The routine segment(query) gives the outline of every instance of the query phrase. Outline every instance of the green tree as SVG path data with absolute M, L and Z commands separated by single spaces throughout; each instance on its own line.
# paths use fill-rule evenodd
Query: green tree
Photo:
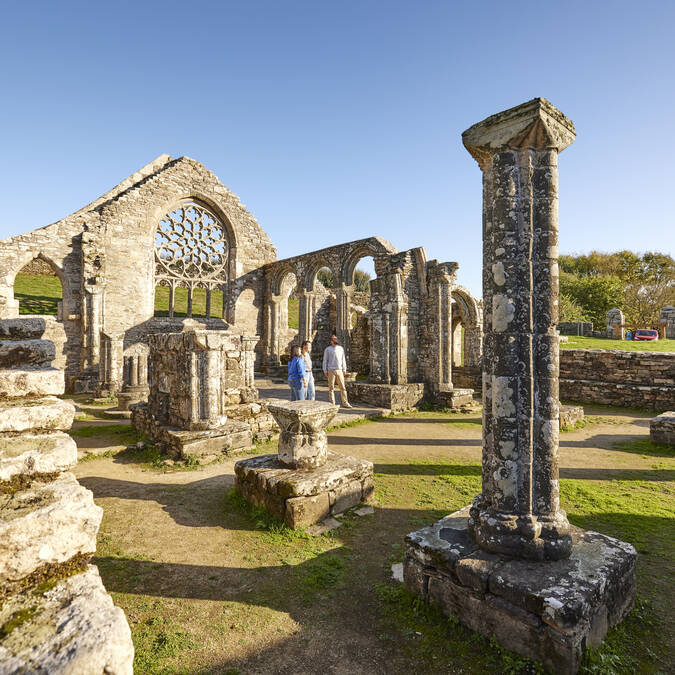
M 596 327 L 605 325 L 607 311 L 614 307 L 620 306 L 623 299 L 623 285 L 620 279 L 611 275 L 593 276 L 577 276 L 573 274 L 562 272 L 560 276 L 560 292 L 582 308 L 584 313 Z
M 564 293 L 560 293 L 559 298 L 559 322 L 569 322 L 588 321 L 588 317 L 583 307 L 573 300 L 571 297 Z
M 317 278 L 322 285 L 326 288 L 330 290 L 334 287 L 334 276 L 332 272 L 327 268 L 321 268 L 317 274 Z
M 356 269 L 354 275 L 354 285 L 357 291 L 363 293 L 370 293 L 370 274 L 365 271 L 360 269 Z

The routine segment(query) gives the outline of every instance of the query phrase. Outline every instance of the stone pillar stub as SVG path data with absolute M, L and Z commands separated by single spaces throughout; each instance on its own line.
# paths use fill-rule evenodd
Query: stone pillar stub
M 566 513 L 559 508 L 558 466 L 559 375 L 558 314 L 558 153 L 572 143 L 576 135 L 572 122 L 544 99 L 538 98 L 488 118 L 464 132 L 462 142 L 483 170 L 483 297 L 485 309 L 483 376 L 483 399 L 484 407 L 482 493 L 474 500 L 468 526 L 479 546 L 487 551 L 532 559 L 559 559 L 569 556 L 572 544 Z
M 334 418 L 339 410 L 339 406 L 321 401 L 304 401 L 284 402 L 280 401 L 268 405 L 268 410 L 274 417 L 281 430 L 278 447 L 278 459 L 281 464 L 290 468 L 313 469 L 325 464 L 327 456 L 328 446 L 325 428 Z

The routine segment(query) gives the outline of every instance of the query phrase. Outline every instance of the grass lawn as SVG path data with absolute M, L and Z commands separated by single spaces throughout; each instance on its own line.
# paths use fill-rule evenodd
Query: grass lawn
M 560 345 L 561 349 L 614 349 L 632 351 L 675 352 L 675 340 L 671 339 L 660 339 L 656 341 L 632 341 L 603 338 L 583 337 L 569 336 L 569 341 Z
M 369 459 L 375 464 L 375 515 L 360 518 L 349 514 L 339 529 L 316 537 L 286 527 L 232 493 L 233 459 L 192 470 L 155 470 L 149 457 L 127 453 L 80 463 L 75 472 L 105 510 L 95 559 L 107 588 L 128 616 L 136 649 L 135 672 L 152 673 L 407 673 L 542 673 L 538 666 L 465 629 L 453 618 L 445 618 L 391 580 L 390 564 L 402 561 L 405 534 L 468 504 L 480 489 L 480 416 L 433 412 L 411 413 L 339 429 L 328 434 L 332 450 Z M 675 458 L 671 449 L 650 444 L 643 417 L 605 409 L 586 426 L 561 437 L 561 502 L 573 524 L 631 542 L 638 550 L 638 600 L 632 614 L 608 635 L 600 651 L 588 655 L 582 673 L 671 673 L 675 641 L 672 621 L 675 499 Z M 84 427 L 77 444 L 88 440 L 89 428 Z M 275 452 L 274 441 L 257 452 Z
M 62 300 L 62 286 L 58 277 L 50 275 L 20 274 L 16 275 L 14 291 L 15 298 L 19 300 L 19 314 L 48 315 L 57 315 L 58 302 Z
M 157 286 L 155 289 L 155 316 L 169 316 L 169 288 L 165 286 Z M 187 316 L 187 304 L 188 294 L 187 289 L 181 288 L 176 288 L 174 296 L 174 317 L 183 317 Z M 206 317 L 206 289 L 194 289 L 193 294 L 192 316 L 197 317 Z M 223 296 L 222 291 L 216 290 L 211 292 L 211 309 L 210 316 L 214 318 L 222 318 L 223 314 Z

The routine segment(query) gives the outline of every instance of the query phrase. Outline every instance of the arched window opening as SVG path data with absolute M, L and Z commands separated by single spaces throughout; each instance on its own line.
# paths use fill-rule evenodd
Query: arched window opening
M 294 273 L 288 272 L 284 277 L 280 284 L 279 324 L 281 341 L 281 349 L 282 361 L 287 361 L 290 354 L 291 345 L 297 342 L 299 329 L 299 302 L 297 294 L 297 278 Z
M 219 218 L 206 207 L 194 201 L 183 202 L 163 217 L 158 224 L 155 233 L 155 316 L 223 318 L 224 287 L 227 282 L 230 245 L 225 227 Z
M 329 291 L 333 289 L 335 285 L 335 275 L 329 267 L 325 266 L 320 268 L 317 272 L 313 287 L 316 289 L 318 284 L 318 290 L 325 290 Z
M 63 298 L 63 291 L 61 282 L 52 265 L 44 259 L 37 257 L 22 268 L 16 275 L 14 285 L 14 296 L 19 302 L 19 315 L 60 315 L 59 306 Z

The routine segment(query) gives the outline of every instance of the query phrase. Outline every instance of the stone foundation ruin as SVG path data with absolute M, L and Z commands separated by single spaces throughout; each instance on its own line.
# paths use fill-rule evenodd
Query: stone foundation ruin
M 572 527 L 559 503 L 558 466 L 559 404 L 558 392 L 559 344 L 557 332 L 558 258 L 558 154 L 575 140 L 574 124 L 544 99 L 536 99 L 491 117 L 463 132 L 463 143 L 483 171 L 483 296 L 485 307 L 483 378 L 483 429 L 482 490 L 472 505 L 407 536 L 403 579 L 410 590 L 477 631 L 494 638 L 510 649 L 539 661 L 556 673 L 577 672 L 586 646 L 598 646 L 609 628 L 622 620 L 631 609 L 636 593 L 636 550 L 630 545 L 606 536 Z
M 131 673 L 134 653 L 130 630 L 122 610 L 114 606 L 103 585 L 97 568 L 90 564 L 103 511 L 94 503 L 91 491 L 81 486 L 68 470 L 78 462 L 75 441 L 65 433 L 71 426 L 75 410 L 72 404 L 57 398 L 64 390 L 64 372 L 51 366 L 56 351 L 53 342 L 41 338 L 41 324 L 30 321 L 12 323 L 11 339 L 0 339 L 0 670 L 4 673 Z

